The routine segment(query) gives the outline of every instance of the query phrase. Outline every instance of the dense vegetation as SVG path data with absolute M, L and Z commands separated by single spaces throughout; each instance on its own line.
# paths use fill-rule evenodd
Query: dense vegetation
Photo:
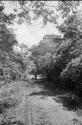
M 6 85 L 12 81 L 22 80 L 26 80 L 29 78 L 29 74 L 34 74 L 36 79 L 38 74 L 41 74 L 46 77 L 48 81 L 52 81 L 50 82 L 57 87 L 60 87 L 69 90 L 75 91 L 79 96 L 80 97 L 82 93 L 82 11 L 80 5 L 81 1 L 58 1 L 56 11 L 60 13 L 56 13 L 54 9 L 50 10 L 56 6 L 50 6 L 51 8 L 49 9 L 49 4 L 47 4 L 47 1 L 21 1 L 17 0 L 19 1 L 9 1 L 14 5 L 16 4 L 20 6 L 20 12 L 19 10 L 18 12 L 19 8 L 13 8 L 13 12 L 9 13 L 11 14 L 6 14 L 4 11 L 5 7 L 2 3 L 4 2 L 0 1 L 0 84 L 1 90 L 4 82 L 5 84 Z M 19 25 L 24 22 L 24 21 L 30 25 L 31 25 L 32 21 L 36 20 L 41 17 L 42 17 L 43 21 L 43 26 L 44 26 L 49 22 L 55 24 L 58 29 L 62 35 L 60 36 L 55 35 L 55 33 L 51 35 L 49 34 L 43 37 L 43 38 L 39 43 L 37 46 L 34 46 L 31 48 L 29 50 L 27 46 L 23 44 L 19 45 L 14 34 L 13 29 L 9 28 L 9 26 L 13 25 L 14 22 L 19 24 Z M 58 18 L 60 17 L 60 15 L 63 21 L 60 25 L 58 22 Z M 2 106 L 5 102 L 5 99 L 1 98 L 3 99 L 0 99 L 0 105 L 2 104 Z M 13 47 L 17 47 L 21 50 L 20 51 L 16 51 Z M 31 13 L 35 15 L 31 17 L 30 11 Z M 1 103 L 2 101 L 4 99 L 3 104 Z
M 14 14 L 12 11 L 9 15 L 4 12 L 5 5 L 4 7 L 1 3 L 0 10 L 0 14 L 1 18 L 0 23 L 1 29 L 0 27 L 1 37 L 1 45 L 0 49 L 1 61 L 1 67 L 0 72 L 2 80 L 3 79 L 8 79 L 12 80 L 19 79 L 25 79 L 27 78 L 29 73 L 33 73 L 37 78 L 37 74 L 41 74 L 45 76 L 46 76 L 49 81 L 53 81 L 54 84 L 61 85 L 62 83 L 62 87 L 64 85 L 68 88 L 72 89 L 81 86 L 81 71 L 82 73 L 81 62 L 82 54 L 81 49 L 82 45 L 81 41 L 82 37 L 82 30 L 81 25 L 82 27 L 81 17 L 82 19 L 81 11 L 80 7 L 81 3 L 80 1 L 71 1 L 73 2 L 67 1 L 59 1 L 55 4 L 57 5 L 56 10 L 58 13 L 56 14 L 54 9 L 55 5 L 53 6 L 48 4 L 48 2 L 44 1 L 16 1 L 12 1 L 13 5 L 16 4 L 20 6 L 20 10 L 19 12 L 18 10 L 19 8 L 13 8 Z M 47 25 L 47 22 L 54 23 L 62 35 L 60 36 L 55 35 L 55 34 L 43 36 L 45 37 L 39 43 L 37 46 L 33 46 L 29 51 L 27 45 L 18 45 L 19 49 L 20 48 L 21 52 L 17 52 L 13 50 L 13 45 L 17 46 L 17 42 L 14 33 L 6 26 L 10 23 L 12 26 L 13 22 L 13 21 L 17 21 L 18 25 L 25 21 L 30 24 L 37 19 L 41 17 L 43 18 L 43 25 Z M 60 15 L 63 21 L 60 25 L 58 21 Z M 30 12 L 31 14 L 31 11 L 34 16 L 31 17 Z M 2 55 L 3 52 L 4 58 Z M 51 7 L 50 9 L 47 7 Z M 24 48 L 25 52 L 23 50 Z
M 81 29 L 82 24 L 81 20 L 82 18 L 80 6 L 81 1 L 71 1 L 73 2 L 67 1 L 61 1 L 57 2 L 56 12 L 60 12 L 56 14 L 54 9 L 53 8 L 54 6 L 49 6 L 53 9 L 52 10 L 47 7 L 49 7 L 48 2 L 44 1 L 16 1 L 12 1 L 13 5 L 16 4 L 20 6 L 20 10 L 19 12 L 18 10 L 19 8 L 13 8 L 13 13 L 12 11 L 9 15 L 4 12 L 5 7 L 2 3 L 4 2 L 1 2 L 0 11 L 0 42 L 0 75 L 0 79 L 5 81 L 9 79 L 9 80 L 26 79 L 27 76 L 28 78 L 28 74 L 31 73 L 35 74 L 35 77 L 37 77 L 37 74 L 41 74 L 46 76 L 48 80 L 53 81 L 54 84 L 61 85 L 61 84 L 66 85 L 66 87 L 71 89 L 76 88 L 78 88 L 81 84 L 81 74 L 82 70 L 81 66 L 82 56 L 82 51 L 81 49 L 82 45 L 81 41 L 82 37 L 82 27 Z M 21 51 L 17 52 L 13 50 L 13 45 L 17 46 L 17 42 L 14 34 L 12 30 L 8 28 L 9 23 L 10 24 L 12 25 L 14 21 L 17 21 L 18 25 L 25 21 L 30 24 L 37 19 L 41 17 L 43 18 L 43 25 L 47 25 L 47 22 L 54 23 L 56 24 L 56 26 L 62 35 L 63 36 L 58 36 L 53 34 L 44 36 L 43 40 L 36 46 L 33 46 L 29 51 L 27 46 L 25 45 L 18 45 Z M 58 18 L 60 17 L 60 15 L 63 21 L 60 25 L 58 22 Z M 31 13 L 35 15 L 31 17 L 30 13 Z M 24 49 L 25 51 L 22 50 Z
M 79 90 L 77 91 L 79 95 L 80 96 L 81 96 L 82 90 L 82 30 L 81 25 L 82 27 L 81 16 L 81 12 L 77 9 L 79 5 L 79 2 L 73 2 L 75 1 L 69 2 L 71 1 L 67 1 L 63 2 L 59 2 L 59 4 L 58 9 L 61 10 L 62 13 L 63 23 L 57 26 L 59 30 L 63 35 L 63 37 L 53 35 L 49 35 L 45 36 L 41 42 L 40 41 L 39 45 L 32 48 L 32 53 L 34 58 L 34 62 L 37 68 L 37 73 L 45 75 L 49 81 L 52 81 L 52 84 L 63 87 L 63 86 L 67 88 L 66 89 L 74 91 Z

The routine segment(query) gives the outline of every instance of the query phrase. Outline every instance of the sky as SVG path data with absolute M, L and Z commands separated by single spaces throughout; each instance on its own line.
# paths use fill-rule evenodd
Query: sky
M 59 34 L 59 33 L 55 26 L 50 23 L 49 23 L 44 27 L 43 28 L 40 24 L 32 26 L 33 25 L 29 25 L 25 23 L 24 23 L 20 25 L 15 24 L 14 28 L 15 30 L 16 37 L 19 43 L 24 43 L 28 45 L 28 47 L 30 47 L 35 44 L 39 44 L 37 43 L 41 41 L 39 40 L 43 40 L 41 39 L 47 34 L 57 34 L 55 35 Z
M 41 18 L 32 25 L 28 25 L 27 23 L 22 23 L 24 24 L 19 25 L 15 23 L 13 27 L 14 29 L 15 35 L 16 33 L 16 38 L 19 43 L 23 43 L 27 44 L 28 47 L 30 47 L 35 44 L 38 44 L 46 34 L 57 34 L 55 35 L 59 34 L 58 30 L 56 29 L 55 25 L 54 25 L 50 23 L 49 22 L 46 26 L 42 27 L 42 19 Z M 8 3 L 10 2 L 8 1 L 6 2 L 5 0 L 5 4 L 6 8 L 5 12 L 9 13 L 12 12 L 12 5 Z M 52 6 L 52 2 L 50 2 L 49 5 L 51 4 Z

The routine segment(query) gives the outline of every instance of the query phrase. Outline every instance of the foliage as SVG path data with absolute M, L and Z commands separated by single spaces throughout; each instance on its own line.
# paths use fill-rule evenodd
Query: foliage
M 4 83 L 10 82 L 8 81 L 18 79 L 21 77 L 19 76 L 23 74 L 22 71 L 22 62 L 20 54 L 18 55 L 13 51 L 13 47 L 16 43 L 17 45 L 17 39 L 16 41 L 15 35 L 13 31 L 13 30 L 8 28 L 9 22 L 11 22 L 11 18 L 9 17 L 12 15 L 7 15 L 3 12 L 4 8 L 4 6 L 0 6 L 1 9 L 0 14 L 0 80 L 2 80 L 6 82 Z
M 36 64 L 36 69 L 37 73 L 40 73 L 38 74 L 43 73 L 45 73 L 43 74 L 48 73 L 48 69 L 49 65 L 48 67 L 46 66 L 50 64 L 51 56 L 52 58 L 52 53 L 54 53 L 55 49 L 58 45 L 59 43 L 56 42 L 60 39 L 61 39 L 60 36 L 52 35 L 47 35 L 46 37 L 45 35 L 42 41 L 41 40 L 38 46 L 34 46 L 30 49 L 32 53 L 32 57 L 31 57 L 34 62 L 35 66 Z
M 72 83 L 74 88 L 77 84 L 81 83 L 81 78 L 82 66 L 81 62 L 82 56 L 82 15 L 79 9 L 80 3 L 80 1 L 57 1 L 57 6 L 55 10 L 55 2 L 53 5 L 49 5 L 48 1 L 21 1 L 17 0 L 19 1 L 11 1 L 12 3 L 20 6 L 20 10 L 19 8 L 12 8 L 14 9 L 14 13 L 11 12 L 9 16 L 3 13 L 4 8 L 5 7 L 1 6 L 0 15 L 0 17 L 4 17 L 0 20 L 1 31 L 0 32 L 4 32 L 0 35 L 0 54 L 3 51 L 5 57 L 1 56 L 3 55 L 1 54 L 0 60 L 4 60 L 0 64 L 1 67 L 5 67 L 2 65 L 4 64 L 7 69 L 10 74 L 13 74 L 12 76 L 16 76 L 21 77 L 19 76 L 27 77 L 27 74 L 32 73 L 36 75 L 37 74 L 43 74 L 49 79 L 47 80 L 52 80 L 56 84 L 60 84 L 62 81 L 65 85 L 67 83 L 71 86 Z M 63 37 L 57 36 L 53 34 L 44 36 L 37 46 L 33 46 L 29 51 L 28 48 L 26 45 L 19 45 L 20 51 L 19 53 L 15 52 L 12 53 L 13 48 L 12 50 L 14 44 L 16 43 L 15 36 L 11 34 L 13 34 L 13 32 L 9 31 L 9 30 L 6 25 L 10 20 L 11 24 L 15 18 L 16 20 L 18 17 L 18 21 L 20 24 L 24 21 L 25 21 L 30 24 L 34 21 L 40 18 L 44 19 L 43 20 L 43 24 L 47 25 L 47 22 L 54 23 L 55 23 L 58 29 L 61 33 Z M 63 22 L 59 25 L 57 21 L 60 17 L 62 18 Z M 4 68 L 1 68 L 1 72 L 2 74 Z M 6 54 L 8 55 L 6 57 L 5 53 Z M 57 14 L 55 13 L 58 12 Z M 11 72 L 12 69 L 12 73 Z
M 62 2 L 64 1 L 59 1 L 59 8 L 57 8 L 61 11 L 62 15 L 63 20 L 64 19 L 62 24 L 57 26 L 57 27 L 62 34 L 63 34 L 63 38 L 58 38 L 56 42 L 56 36 L 53 40 L 53 36 L 52 34 L 50 39 L 49 36 L 50 35 L 45 36 L 41 42 L 40 41 L 39 45 L 33 48 L 32 49 L 33 56 L 36 57 L 35 59 L 37 63 L 35 63 L 37 71 L 39 69 L 40 69 L 40 73 L 45 74 L 48 79 L 49 80 L 53 80 L 54 84 L 58 84 L 58 85 L 62 83 L 68 87 L 69 89 L 69 87 L 73 89 L 74 87 L 75 89 L 77 85 L 81 85 L 82 79 L 81 80 L 82 68 L 82 28 L 82 24 L 81 20 L 82 16 L 79 10 L 78 11 L 79 2 L 71 1 L 73 2 L 68 1 Z M 47 53 L 50 53 L 50 55 L 47 55 Z M 50 44 L 51 42 L 51 46 Z

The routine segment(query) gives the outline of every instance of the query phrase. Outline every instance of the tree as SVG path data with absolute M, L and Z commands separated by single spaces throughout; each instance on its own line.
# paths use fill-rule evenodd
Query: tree
M 16 16 L 15 17 L 18 17 L 19 21 L 20 22 L 25 21 L 24 20 L 31 24 L 34 20 L 36 20 L 41 17 L 42 17 L 44 24 L 47 24 L 48 21 L 52 23 L 56 23 L 59 30 L 63 35 L 63 38 L 58 37 L 60 36 L 49 35 L 45 36 L 42 41 L 40 41 L 39 45 L 32 48 L 31 48 L 33 63 L 34 63 L 36 68 L 33 70 L 38 73 L 42 73 L 45 72 L 47 76 L 54 80 L 55 81 L 54 83 L 63 81 L 59 79 L 61 79 L 65 76 L 68 75 L 70 71 L 70 65 L 72 65 L 72 61 L 74 61 L 81 57 L 82 51 L 81 49 L 82 45 L 81 41 L 82 37 L 82 24 L 81 19 L 82 17 L 80 11 L 78 10 L 79 4 L 80 6 L 80 1 L 58 1 L 56 5 L 57 5 L 57 10 L 55 11 L 54 7 L 55 3 L 54 3 L 52 7 L 50 9 L 50 4 L 49 6 L 48 1 L 15 1 L 11 3 L 16 3 L 14 2 L 18 3 L 21 8 L 21 10 L 22 11 L 18 12 L 18 8 L 14 10 L 16 12 Z M 60 15 L 63 20 L 63 23 L 59 25 L 57 21 Z M 22 63 L 23 65 L 25 61 L 24 58 L 26 58 L 21 56 L 22 58 Z M 76 68 L 74 67 L 71 68 L 74 69 L 75 75 L 76 77 Z M 59 15 L 54 12 L 58 11 L 59 13 L 60 11 Z M 50 53 L 52 55 L 47 55 Z M 30 15 L 32 14 L 33 16 Z M 80 61 L 79 64 L 80 66 Z M 14 17 L 14 15 L 12 16 Z M 65 73 L 66 75 L 64 75 Z M 81 69 L 81 66 L 80 67 Z
M 38 19 L 41 18 L 43 19 L 43 25 L 46 25 L 48 21 L 52 23 L 54 23 L 52 22 L 56 23 L 56 20 L 55 15 L 56 15 L 54 11 L 54 7 L 56 6 L 54 2 L 54 6 L 50 6 L 51 7 L 53 7 L 53 9 L 49 9 L 49 3 L 48 1 L 32 1 L 20 0 L 22 1 L 18 0 L 16 1 L 8 1 L 6 2 L 10 3 L 10 7 L 12 4 L 13 12 L 10 12 L 10 18 L 12 19 L 16 19 L 18 24 L 20 24 L 25 21 L 27 23 L 31 24 Z M 5 7 L 5 2 L 1 0 L 1 3 L 4 4 Z
M 11 17 L 13 16 L 5 14 L 4 11 L 4 7 L 2 4 L 0 7 L 0 67 L 2 74 L 1 72 L 1 76 L 4 81 L 18 79 L 16 78 L 17 74 L 20 74 L 17 72 L 20 72 L 19 68 L 21 63 L 20 63 L 17 61 L 20 56 L 16 56 L 18 55 L 15 53 L 14 54 L 13 47 L 17 42 L 16 37 L 15 39 L 15 35 L 12 29 L 8 28 L 9 22 L 11 25 L 10 21 L 11 23 L 13 19 Z
M 72 7 L 72 9 L 69 9 L 69 13 L 66 14 L 66 12 L 64 13 L 65 10 L 63 10 L 63 13 L 67 15 L 64 15 L 65 19 L 62 25 L 58 26 L 59 30 L 63 33 L 64 40 L 63 41 L 60 45 L 58 49 L 58 55 L 60 55 L 58 60 L 58 62 L 56 58 L 56 60 L 54 64 L 55 66 L 54 69 L 55 71 L 57 66 L 55 64 L 57 64 L 59 68 L 60 67 L 61 67 L 58 74 L 58 79 L 60 79 L 62 83 L 66 85 L 67 88 L 75 89 L 77 85 L 78 86 L 81 85 L 81 80 L 82 82 L 81 77 L 82 67 L 81 63 L 82 53 L 82 41 L 81 43 L 82 39 L 82 32 L 81 25 L 82 27 L 81 17 L 82 19 L 80 11 L 78 11 L 78 3 L 75 10 L 75 7 L 71 5 L 67 7 L 69 8 Z M 66 2 L 66 5 L 68 4 L 68 6 L 70 2 Z M 66 7 L 67 6 L 62 6 L 62 7 Z M 65 2 L 64 3 L 65 5 Z
M 32 61 L 33 59 L 35 66 L 36 64 L 36 70 L 37 74 L 42 74 L 46 76 L 46 77 L 51 79 L 53 77 L 52 73 L 53 75 L 52 70 L 52 64 L 53 66 L 51 59 L 52 61 L 52 57 L 55 52 L 56 49 L 60 42 L 58 42 L 62 40 L 60 36 L 57 36 L 53 34 L 54 35 L 48 35 L 44 36 L 42 40 L 40 41 L 38 45 L 33 47 L 30 49 L 32 53 Z
M 50 62 L 47 59 L 48 63 L 45 63 L 45 62 L 46 58 L 41 59 L 40 62 L 41 62 L 42 59 L 43 64 L 45 64 L 44 67 L 45 70 L 47 75 L 48 75 L 48 79 L 50 76 L 54 81 L 56 83 L 60 83 L 62 80 L 63 77 L 65 81 L 64 84 L 69 78 L 69 82 L 70 80 L 72 81 L 68 84 L 75 86 L 77 82 L 78 85 L 77 78 L 78 80 L 81 76 L 81 62 L 79 62 L 79 69 L 76 62 L 77 59 L 77 63 L 79 58 L 81 61 L 82 50 L 82 41 L 81 43 L 82 35 L 82 28 L 81 30 L 82 24 L 81 19 L 81 15 L 78 10 L 79 2 L 73 1 L 72 2 L 68 1 L 60 1 L 59 4 L 59 8 L 57 9 L 60 9 L 62 14 L 62 17 L 64 20 L 62 24 L 58 26 L 58 28 L 63 35 L 63 38 L 56 41 L 60 44 L 55 45 L 55 47 L 51 57 Z M 34 55 L 40 55 L 38 56 L 39 60 L 42 54 L 42 57 L 47 51 L 48 53 L 48 48 L 45 53 L 45 44 L 41 41 L 40 43 L 33 52 L 35 52 Z M 77 65 L 75 66 L 73 66 L 72 62 L 73 62 Z M 75 77 L 69 77 L 73 75 Z M 37 63 L 39 64 L 38 60 Z M 47 44 L 46 47 L 48 44 L 47 42 Z M 42 49 L 42 53 L 41 51 Z M 76 73 L 77 71 L 77 75 Z

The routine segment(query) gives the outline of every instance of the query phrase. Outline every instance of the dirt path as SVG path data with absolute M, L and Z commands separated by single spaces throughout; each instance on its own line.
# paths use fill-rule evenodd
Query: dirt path
M 36 85 L 35 83 L 35 85 L 28 87 L 27 88 L 24 93 L 23 100 L 24 112 L 23 110 L 24 124 L 27 125 L 82 125 L 81 121 L 82 119 L 82 117 L 80 117 L 73 111 L 68 110 L 64 107 L 62 103 L 57 102 L 58 97 L 46 95 L 46 91 L 42 88 L 44 87 L 40 85 Z
M 44 86 L 44 84 L 41 80 L 41 82 L 30 80 L 29 82 L 25 82 L 19 81 L 15 83 L 10 84 L 9 90 L 8 91 L 12 92 L 11 97 L 14 100 L 18 100 L 18 102 L 16 106 L 8 108 L 6 113 L 5 111 L 4 114 L 4 120 L 7 119 L 5 124 L 0 124 L 1 125 L 82 125 L 82 115 L 80 116 L 78 116 L 76 112 L 72 109 L 73 105 L 75 105 L 73 101 L 71 103 L 67 97 L 63 97 L 61 101 L 60 95 L 55 95 L 51 90 Z M 81 115 L 81 110 L 80 113 Z

